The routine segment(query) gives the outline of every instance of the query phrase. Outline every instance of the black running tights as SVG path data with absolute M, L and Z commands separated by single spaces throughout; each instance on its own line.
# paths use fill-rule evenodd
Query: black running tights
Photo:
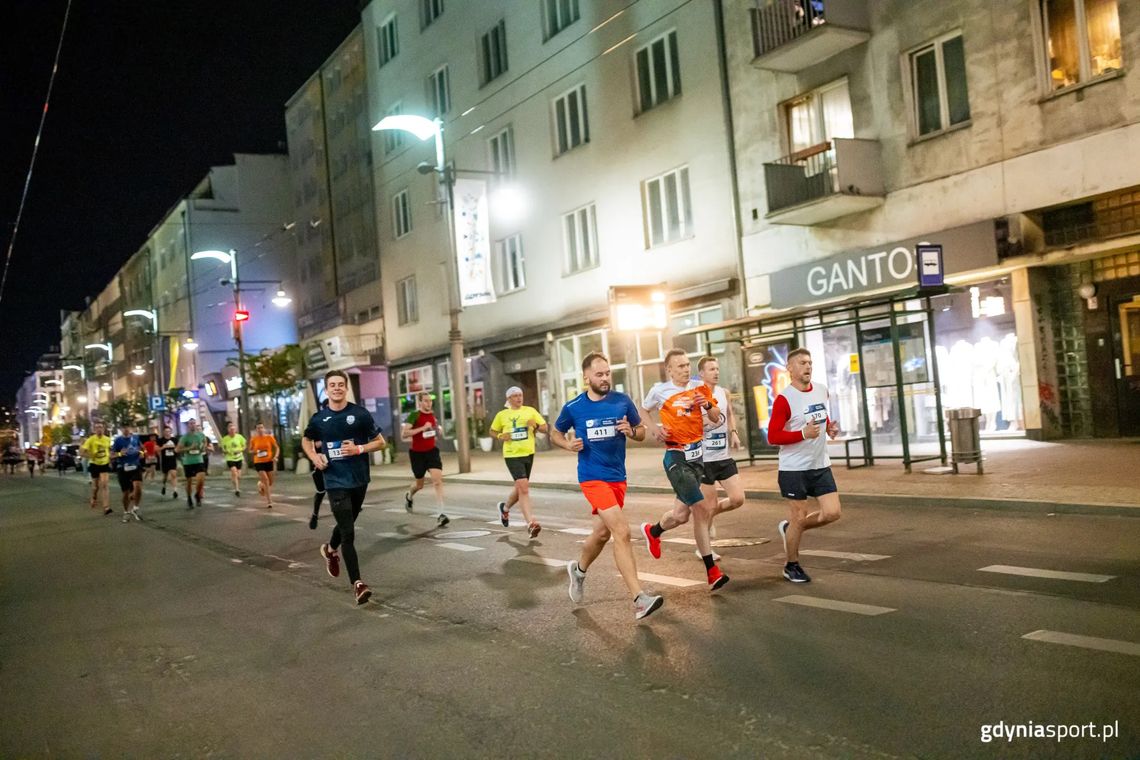
M 361 510 L 367 489 L 367 485 L 349 489 L 328 489 L 327 493 L 332 514 L 336 522 L 329 544 L 333 551 L 340 549 L 351 584 L 360 580 L 358 559 L 354 544 L 354 523 Z

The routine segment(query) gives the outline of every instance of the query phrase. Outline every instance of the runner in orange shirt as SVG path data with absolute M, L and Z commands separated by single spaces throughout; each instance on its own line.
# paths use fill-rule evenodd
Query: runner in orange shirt
M 652 420 L 652 411 L 658 411 L 660 424 L 652 426 L 654 437 L 665 444 L 664 468 L 676 496 L 674 507 L 655 524 L 644 523 L 641 528 L 651 556 L 657 559 L 661 556 L 660 536 L 664 532 L 688 521 L 691 513 L 697 509 L 698 515 L 694 522 L 694 538 L 705 565 L 710 590 L 714 591 L 724 586 L 729 580 L 714 563 L 708 529 L 709 522 L 700 485 L 704 475 L 703 462 L 704 418 L 714 425 L 719 424 L 723 416 L 711 389 L 702 381 L 692 378 L 691 362 L 684 349 L 674 348 L 666 353 L 664 364 L 668 379 L 652 387 L 642 404 L 645 419 Z
M 250 441 L 249 452 L 253 454 L 254 469 L 257 473 L 259 479 L 258 484 L 258 492 L 265 497 L 267 509 L 272 509 L 272 499 L 271 490 L 274 482 L 276 461 L 279 449 L 278 445 L 274 437 L 267 434 L 263 423 L 257 423 L 255 434 Z

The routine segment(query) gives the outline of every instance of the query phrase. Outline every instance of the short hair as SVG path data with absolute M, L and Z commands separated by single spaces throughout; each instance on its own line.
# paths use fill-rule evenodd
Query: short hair
M 664 365 L 667 367 L 673 357 L 680 355 L 681 356 L 687 356 L 687 352 L 683 349 L 679 348 L 672 348 L 664 355 Z
M 790 363 L 793 358 L 800 355 L 804 355 L 810 358 L 811 357 L 811 353 L 808 349 L 803 347 L 800 347 L 795 349 L 790 352 L 787 357 L 787 362 Z
M 709 362 L 719 362 L 718 358 L 710 355 L 706 355 L 699 360 L 698 365 L 698 371 L 702 371 Z
M 329 371 L 325 374 L 324 379 L 326 385 L 330 379 L 334 377 L 339 377 L 343 379 L 347 385 L 349 381 L 347 374 L 343 371 L 334 369 Z
M 600 359 L 609 363 L 609 359 L 606 355 L 600 352 L 590 352 L 584 357 L 581 365 L 583 373 L 585 374 L 596 360 Z
M 431 392 L 427 390 L 422 390 L 416 394 L 417 400 L 421 400 L 425 398 L 432 399 L 434 400 Z

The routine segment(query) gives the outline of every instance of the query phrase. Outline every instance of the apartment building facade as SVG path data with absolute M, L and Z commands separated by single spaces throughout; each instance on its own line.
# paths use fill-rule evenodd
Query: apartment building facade
M 833 413 L 852 434 L 867 435 L 884 452 L 906 440 L 912 451 L 937 443 L 940 413 L 955 406 L 980 409 L 982 436 L 1027 435 L 1034 438 L 1136 434 L 1140 429 L 1140 364 L 1137 360 L 1140 278 L 1140 164 L 1133 159 L 1140 135 L 1140 77 L 1131 64 L 1140 57 L 1140 5 L 1116 0 L 1049 0 L 922 2 L 847 0 L 724 0 L 742 225 L 747 318 L 722 327 L 744 342 L 743 359 L 752 368 L 749 420 L 760 439 L 782 360 L 790 346 L 807 345 L 816 352 L 816 374 L 833 392 Z M 941 244 L 948 293 L 927 299 L 916 290 L 915 246 Z
M 663 0 L 627 3 L 566 0 L 463 3 L 432 0 L 373 0 L 363 11 L 372 122 L 399 113 L 441 119 L 448 163 L 455 170 L 458 205 L 487 203 L 489 221 L 481 247 L 483 303 L 466 307 L 459 317 L 467 363 L 468 408 L 477 428 L 501 406 L 506 387 L 520 385 L 528 402 L 550 416 L 581 390 L 581 357 L 596 349 L 610 355 L 616 387 L 637 397 L 659 379 L 662 354 L 679 340 L 694 356 L 725 346 L 680 333 L 686 328 L 738 316 L 740 261 L 730 174 L 732 168 L 716 5 Z M 434 392 L 447 438 L 455 436 L 450 397 L 449 316 L 454 279 L 449 226 L 432 143 L 398 131 L 377 131 L 373 143 L 387 350 L 397 411 L 409 409 L 418 390 Z M 610 288 L 659 285 L 669 304 L 666 330 L 616 331 L 610 321 Z

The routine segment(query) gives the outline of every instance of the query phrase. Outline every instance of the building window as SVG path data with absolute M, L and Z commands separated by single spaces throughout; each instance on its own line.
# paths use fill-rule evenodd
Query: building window
M 594 203 L 563 215 L 563 223 L 565 258 L 565 272 L 572 274 L 598 265 L 598 247 L 596 233 L 596 211 Z
M 578 0 L 544 0 L 544 10 L 546 34 L 544 38 L 548 40 L 575 22 L 580 18 Z
M 783 105 L 789 154 L 794 154 L 830 141 L 834 138 L 854 138 L 853 119 L 850 103 L 847 80 L 843 79 L 797 97 Z
M 429 101 L 433 107 L 433 115 L 439 117 L 447 113 L 450 109 L 451 103 L 450 99 L 449 70 L 447 65 L 443 65 L 434 71 L 428 78 Z
M 507 127 L 488 139 L 488 147 L 491 169 L 499 175 L 496 179 L 514 176 L 516 168 L 512 128 Z
M 415 276 L 410 276 L 397 282 L 398 325 L 405 325 L 418 322 L 418 306 L 416 282 Z
M 1043 42 L 1046 66 L 1048 71 L 1048 91 L 1060 90 L 1122 69 L 1122 44 L 1117 4 L 1117 0 L 1040 0 L 1039 10 L 1044 34 Z
M 420 4 L 421 8 L 421 29 L 425 28 L 432 24 L 443 12 L 444 8 L 444 0 L 421 0 Z
M 589 142 L 589 132 L 585 85 L 583 84 L 563 94 L 554 101 L 554 114 L 558 156 L 580 145 Z
M 378 60 L 381 67 L 397 55 L 399 51 L 397 17 L 392 15 L 385 20 L 377 30 L 378 46 Z
M 482 83 L 484 86 L 508 70 L 507 45 L 505 27 L 505 20 L 500 20 L 493 28 L 482 36 L 480 42 L 480 50 Z
M 675 347 L 683 349 L 694 362 L 704 355 L 721 355 L 725 353 L 727 344 L 722 342 L 725 336 L 724 331 L 714 331 L 707 336 L 700 334 L 680 336 L 681 331 L 700 325 L 705 325 L 723 321 L 723 308 L 718 305 L 671 313 L 670 318 L 670 332 L 674 337 L 667 347 L 660 332 L 645 332 L 637 334 L 637 364 L 641 393 L 646 394 L 653 385 L 664 380 L 663 358 L 667 350 Z
M 560 378 L 559 401 L 564 404 L 575 397 L 584 390 L 581 363 L 584 357 L 592 352 L 601 352 L 609 358 L 612 376 L 611 380 L 613 389 L 624 394 L 627 390 L 626 356 L 624 350 L 625 340 L 620 335 L 612 340 L 608 330 L 595 330 L 588 332 L 560 337 L 555 342 L 555 357 Z
M 383 142 L 385 155 L 389 155 L 403 148 L 405 143 L 405 131 L 398 129 L 389 129 L 383 131 Z M 385 114 L 385 116 L 399 115 L 402 114 L 402 103 L 398 102 L 391 106 Z
M 676 32 L 672 31 L 657 38 L 636 52 L 636 61 L 639 93 L 640 111 L 644 112 L 680 94 L 681 86 Z
M 524 258 L 520 235 L 517 234 L 497 242 L 497 248 L 499 276 L 499 289 L 501 293 L 507 293 L 525 288 L 525 271 Z
M 690 199 L 688 167 L 683 167 L 646 181 L 643 186 L 644 224 L 645 224 L 647 247 L 651 248 L 673 242 L 693 235 L 692 209 Z
M 915 110 L 914 115 L 917 131 L 920 136 L 935 133 L 970 120 L 963 38 L 959 32 L 946 36 L 915 51 L 910 54 L 911 79 Z
M 393 196 L 392 202 L 392 206 L 394 237 L 397 239 L 404 237 L 412 231 L 412 218 L 411 214 L 409 194 L 407 190 L 403 190 Z

